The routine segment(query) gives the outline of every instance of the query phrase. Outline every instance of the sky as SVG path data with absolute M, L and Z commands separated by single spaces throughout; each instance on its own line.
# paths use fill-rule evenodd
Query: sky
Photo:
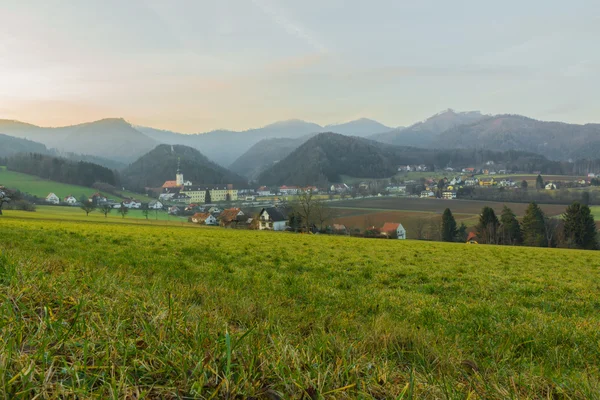
M 296 118 L 323 124 L 339 123 L 363 117 L 375 119 L 389 126 L 407 126 L 449 107 L 459 111 L 478 110 L 486 114 L 515 113 L 539 119 L 577 123 L 600 122 L 600 0 L 507 0 L 500 2 L 476 0 L 345 0 L 74 0 L 0 0 L 0 118 L 15 119 L 44 126 L 61 126 L 118 116 L 134 124 L 187 133 L 202 132 L 220 128 L 241 130 L 263 126 L 275 121 Z

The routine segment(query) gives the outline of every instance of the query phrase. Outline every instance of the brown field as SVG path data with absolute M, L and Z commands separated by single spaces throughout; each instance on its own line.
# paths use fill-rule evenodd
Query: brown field
M 496 213 L 500 213 L 505 204 L 509 206 L 518 216 L 523 216 L 528 206 L 528 203 L 511 203 L 495 202 L 472 200 L 461 200 L 425 199 L 417 198 L 388 197 L 384 198 L 375 198 L 352 200 L 336 202 L 332 207 L 341 210 L 355 209 L 355 211 L 364 210 L 366 213 L 370 211 L 385 211 L 389 210 L 415 212 L 419 212 L 442 213 L 445 208 L 450 208 L 454 215 L 462 214 L 478 215 L 483 207 L 487 206 L 493 208 Z M 554 216 L 563 213 L 566 207 L 565 205 L 541 204 L 540 206 L 547 215 Z
M 441 215 L 436 213 L 426 212 L 394 211 L 388 211 L 370 212 L 366 211 L 363 215 L 356 215 L 342 216 L 335 219 L 335 223 L 344 224 L 349 230 L 359 229 L 363 231 L 371 226 L 380 227 L 386 222 L 401 222 L 407 231 L 407 237 L 410 239 L 417 239 L 415 233 L 419 224 L 424 225 L 425 231 L 429 229 L 433 221 L 441 219 Z M 460 214 L 455 216 L 458 224 L 463 223 L 469 227 L 476 225 L 479 216 L 473 215 Z

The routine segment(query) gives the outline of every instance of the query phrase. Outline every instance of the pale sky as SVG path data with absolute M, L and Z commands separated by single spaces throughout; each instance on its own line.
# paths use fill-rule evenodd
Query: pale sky
M 322 124 L 343 122 L 362 117 L 372 118 L 390 126 L 409 125 L 444 109 L 479 110 L 485 113 L 517 113 L 540 119 L 582 123 L 600 121 L 600 1 L 596 0 L 453 0 L 96 0 L 0 0 L 0 118 L 16 119 L 45 126 L 60 126 L 111 117 L 122 117 L 135 124 L 190 133 L 222 128 L 239 130 L 263 126 L 274 121 L 298 118 Z

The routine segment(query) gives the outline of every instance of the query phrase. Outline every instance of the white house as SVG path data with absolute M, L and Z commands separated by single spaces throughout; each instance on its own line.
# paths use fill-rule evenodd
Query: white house
M 268 208 L 263 208 L 259 214 L 259 230 L 268 230 L 281 231 L 285 230 L 287 220 L 283 214 L 276 208 L 272 207 Z
M 291 186 L 289 187 L 285 185 L 279 187 L 279 192 L 284 195 L 294 195 L 298 193 L 300 189 L 299 188 L 295 186 Z
M 402 224 L 398 223 L 392 223 L 386 222 L 383 226 L 382 230 L 381 230 L 383 234 L 390 235 L 395 234 L 396 238 L 402 240 L 406 239 L 406 231 Z
M 217 224 L 217 220 L 212 214 L 208 213 L 204 212 L 206 213 L 198 213 L 194 214 L 191 218 L 191 220 L 193 223 L 209 225 L 215 225 Z
M 442 194 L 442 198 L 445 199 L 456 199 L 457 197 L 457 195 L 455 191 L 444 191 Z
M 269 188 L 265 186 L 260 186 L 256 191 L 256 192 L 258 196 L 271 196 L 272 194 Z
M 57 205 L 60 203 L 60 199 L 59 198 L 56 194 L 52 193 L 49 193 L 45 199 L 46 202 Z
M 74 196 L 70 195 L 63 199 L 63 202 L 68 204 L 70 205 L 74 205 L 78 202 L 76 198 Z
M 556 190 L 557 188 L 555 184 L 553 183 L 548 183 L 545 185 L 545 189 L 548 190 Z
M 158 210 L 162 209 L 163 208 L 163 204 L 159 201 L 153 200 L 155 201 L 151 201 L 148 206 L 149 209 Z
M 124 207 L 131 209 L 137 209 L 141 208 L 141 202 L 139 202 L 136 200 L 125 200 L 123 203 Z

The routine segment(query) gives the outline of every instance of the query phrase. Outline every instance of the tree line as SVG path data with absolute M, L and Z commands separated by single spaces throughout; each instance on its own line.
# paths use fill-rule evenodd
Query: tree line
M 116 172 L 108 168 L 93 163 L 82 161 L 72 161 L 62 158 L 36 153 L 21 153 L 6 158 L 5 162 L 8 169 L 14 171 L 23 173 L 58 182 L 82 186 L 91 187 L 96 183 L 101 182 L 114 186 L 119 185 L 119 178 Z
M 546 215 L 536 202 L 531 202 L 528 207 L 522 221 L 518 220 L 514 212 L 505 205 L 499 219 L 492 208 L 486 206 L 482 210 L 475 231 L 478 243 L 505 245 L 520 245 L 536 247 L 559 247 L 592 250 L 598 250 L 600 247 L 597 230 L 593 215 L 588 205 L 578 202 L 574 202 L 568 206 L 560 218 L 554 218 Z M 448 207 L 443 213 L 441 225 L 441 237 L 443 241 L 464 241 L 464 232 L 457 228 L 455 219 Z

